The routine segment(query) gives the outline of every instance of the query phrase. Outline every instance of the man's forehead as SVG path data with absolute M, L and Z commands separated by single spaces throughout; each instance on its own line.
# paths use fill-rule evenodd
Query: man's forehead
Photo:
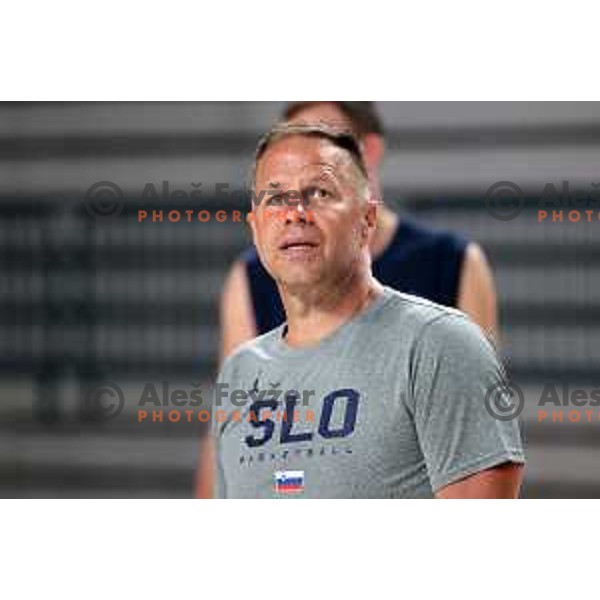
M 257 177 L 262 179 L 267 178 L 271 181 L 278 182 L 281 178 L 300 175 L 309 177 L 333 177 L 349 160 L 345 151 L 337 147 L 325 140 L 303 136 L 295 136 L 277 141 L 266 151 L 259 163 L 257 171 Z

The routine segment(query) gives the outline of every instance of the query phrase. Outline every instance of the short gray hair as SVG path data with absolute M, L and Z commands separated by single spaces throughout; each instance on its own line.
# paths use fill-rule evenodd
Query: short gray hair
M 353 132 L 350 130 L 323 124 L 282 123 L 275 126 L 260 139 L 255 154 L 251 179 L 253 189 L 255 184 L 257 168 L 260 160 L 272 144 L 284 138 L 294 136 L 303 136 L 319 138 L 346 152 L 349 156 L 352 162 L 368 182 L 368 171 L 361 150 L 360 144 Z

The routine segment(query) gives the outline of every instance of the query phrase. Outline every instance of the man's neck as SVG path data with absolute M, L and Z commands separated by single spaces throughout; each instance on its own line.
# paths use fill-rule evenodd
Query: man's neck
M 287 316 L 287 329 L 286 342 L 293 347 L 306 347 L 317 344 L 320 340 L 328 336 L 345 323 L 362 313 L 382 292 L 382 286 L 372 277 L 370 270 L 364 273 L 356 273 L 334 286 L 321 290 L 312 290 L 310 295 L 292 294 L 282 289 L 281 293 Z

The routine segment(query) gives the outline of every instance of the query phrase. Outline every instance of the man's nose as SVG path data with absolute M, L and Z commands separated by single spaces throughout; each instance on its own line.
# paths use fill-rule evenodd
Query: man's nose
M 302 223 L 306 224 L 309 220 L 307 217 L 307 212 L 302 200 L 296 204 L 287 208 L 286 213 L 286 224 L 291 223 Z

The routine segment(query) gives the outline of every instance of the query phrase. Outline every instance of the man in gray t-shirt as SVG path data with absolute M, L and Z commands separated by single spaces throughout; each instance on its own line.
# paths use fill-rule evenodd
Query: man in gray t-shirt
M 517 422 L 494 419 L 484 405 L 487 391 L 502 385 L 503 375 L 492 347 L 479 330 L 463 313 L 382 286 L 371 276 L 367 242 L 374 226 L 375 204 L 369 202 L 367 178 L 359 150 L 350 136 L 321 127 L 297 126 L 273 130 L 258 147 L 255 172 L 255 190 L 272 189 L 269 201 L 256 208 L 252 228 L 260 258 L 279 284 L 288 323 L 242 346 L 225 361 L 217 382 L 213 420 L 216 455 L 216 496 L 258 498 L 359 498 L 514 497 L 518 494 L 523 454 Z M 295 208 L 294 217 L 264 218 L 270 209 L 279 217 L 286 208 L 280 191 L 297 190 L 303 202 Z

